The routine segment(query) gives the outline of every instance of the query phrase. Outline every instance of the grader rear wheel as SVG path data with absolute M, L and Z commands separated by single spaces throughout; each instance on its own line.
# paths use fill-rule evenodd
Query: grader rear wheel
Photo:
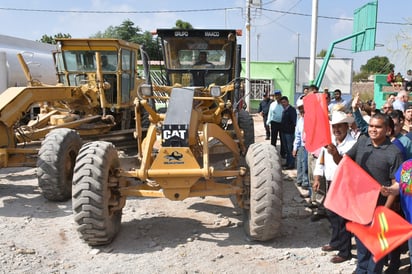
M 269 144 L 263 143 L 255 143 L 250 146 L 246 156 L 246 161 L 249 167 L 250 177 L 250 185 L 249 190 L 250 200 L 250 208 L 244 210 L 244 228 L 246 233 L 252 240 L 261 241 L 265 241 L 273 239 L 279 233 L 280 229 L 282 214 L 282 175 L 280 158 L 276 148 Z
M 72 179 L 74 166 L 76 157 L 81 146 L 81 139 L 77 132 L 73 130 L 64 128 L 56 129 L 47 134 L 41 145 L 37 162 L 37 174 L 39 186 L 45 198 L 51 201 L 66 201 L 71 197 L 72 191 Z
M 244 134 L 244 141 L 246 149 L 248 149 L 250 145 L 254 143 L 255 142 L 254 127 L 254 123 L 253 118 L 250 114 L 250 113 L 242 109 L 238 112 L 238 121 L 239 127 L 243 130 Z
M 80 237 L 88 244 L 92 246 L 109 244 L 120 230 L 122 211 L 121 205 L 122 201 L 118 190 L 119 183 L 115 176 L 115 170 L 120 164 L 117 152 L 113 145 L 107 142 L 97 141 L 91 143 L 85 144 L 81 149 L 77 158 L 73 178 L 73 209 L 75 216 L 75 221 L 78 225 L 78 230 Z

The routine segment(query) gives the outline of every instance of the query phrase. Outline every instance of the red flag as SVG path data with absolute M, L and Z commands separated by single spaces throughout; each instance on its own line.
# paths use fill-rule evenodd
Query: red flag
M 366 224 L 371 223 L 381 187 L 379 183 L 375 181 L 372 177 L 348 156 L 344 155 L 337 168 L 326 196 L 324 203 L 325 207 L 346 219 L 352 221 L 362 224 Z
M 306 150 L 310 152 L 313 152 L 321 147 L 331 144 L 331 133 L 329 120 L 328 115 L 328 110 L 326 100 L 326 95 L 322 93 L 313 93 L 315 94 L 310 94 L 303 97 L 304 107 L 305 111 L 304 120 L 304 131 L 306 136 L 305 143 Z
M 410 224 L 404 219 L 393 211 L 383 206 L 378 206 L 375 211 L 372 224 L 369 226 L 365 226 L 357 223 L 349 222 L 345 225 L 347 230 L 353 232 L 374 256 L 373 259 L 376 262 L 382 258 L 407 240 L 412 237 L 412 224 Z

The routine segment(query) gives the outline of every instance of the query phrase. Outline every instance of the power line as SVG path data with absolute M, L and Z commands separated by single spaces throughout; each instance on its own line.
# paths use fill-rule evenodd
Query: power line
M 310 14 L 294 12 L 277 10 L 271 9 L 262 8 L 262 10 L 268 11 L 271 12 L 286 14 L 300 16 L 311 17 L 312 15 Z M 353 18 L 341 17 L 326 16 L 318 15 L 318 18 L 328 19 L 337 20 L 349 21 L 353 21 Z M 395 22 L 381 21 L 377 21 L 377 23 L 381 24 L 400 25 L 408 26 L 412 26 L 412 23 L 406 22 Z
M 37 9 L 15 8 L 8 8 L 0 7 L 0 10 L 14 11 L 31 12 L 35 12 L 58 13 L 74 13 L 97 14 L 144 14 L 167 13 L 178 13 L 199 12 L 222 11 L 229 8 L 219 8 L 199 9 L 177 10 L 173 10 L 139 11 L 108 11 L 86 10 L 59 10 L 41 9 Z M 239 9 L 244 10 L 240 7 L 233 7 L 229 9 Z
M 33 12 L 56 13 L 69 13 L 92 14 L 145 14 L 168 13 L 178 13 L 201 12 L 205 12 L 224 11 L 228 9 L 238 9 L 243 10 L 243 7 L 219 8 L 198 9 L 178 10 L 161 10 L 139 11 L 109 11 L 87 10 L 66 10 L 38 9 L 16 8 L 12 8 L 0 7 L 0 10 L 10 11 L 25 12 Z M 286 15 L 302 16 L 307 17 L 311 17 L 312 15 L 307 13 L 303 13 L 287 11 L 271 9 L 261 8 L 261 10 L 271 12 L 280 13 Z M 381 21 L 377 21 L 377 23 L 382 24 L 395 25 L 412 26 L 412 23 L 408 22 L 397 22 Z M 328 19 L 332 20 L 336 20 L 353 21 L 353 18 L 326 16 L 318 15 L 318 18 Z

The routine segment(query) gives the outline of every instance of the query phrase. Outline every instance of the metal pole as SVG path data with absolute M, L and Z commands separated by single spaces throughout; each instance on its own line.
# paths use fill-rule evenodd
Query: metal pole
M 297 51 L 296 66 L 295 89 L 295 95 L 298 90 L 299 90 L 300 93 L 299 76 L 299 66 L 300 48 L 300 33 L 297 33 Z
M 259 44 L 260 34 L 257 34 L 257 42 L 256 47 L 257 45 L 256 50 L 256 58 L 257 56 L 256 61 L 259 61 Z
M 311 34 L 310 55 L 309 80 L 312 84 L 315 79 L 315 70 L 316 52 L 317 32 L 318 2 L 318 0 L 312 0 L 312 17 Z
M 250 26 L 251 28 L 250 21 L 251 21 L 250 14 L 250 1 L 252 0 L 246 0 L 247 10 L 247 14 L 246 18 L 247 18 L 245 27 L 246 31 L 246 57 L 245 61 L 246 65 L 246 71 L 245 90 L 245 96 L 246 110 L 250 112 L 250 60 Z

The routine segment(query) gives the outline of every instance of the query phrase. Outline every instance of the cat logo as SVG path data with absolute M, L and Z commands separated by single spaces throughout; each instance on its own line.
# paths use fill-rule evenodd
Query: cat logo
M 164 156 L 169 162 L 174 160 L 175 161 L 180 161 L 182 159 L 183 155 L 180 153 L 176 151 L 173 151 L 171 154 Z

